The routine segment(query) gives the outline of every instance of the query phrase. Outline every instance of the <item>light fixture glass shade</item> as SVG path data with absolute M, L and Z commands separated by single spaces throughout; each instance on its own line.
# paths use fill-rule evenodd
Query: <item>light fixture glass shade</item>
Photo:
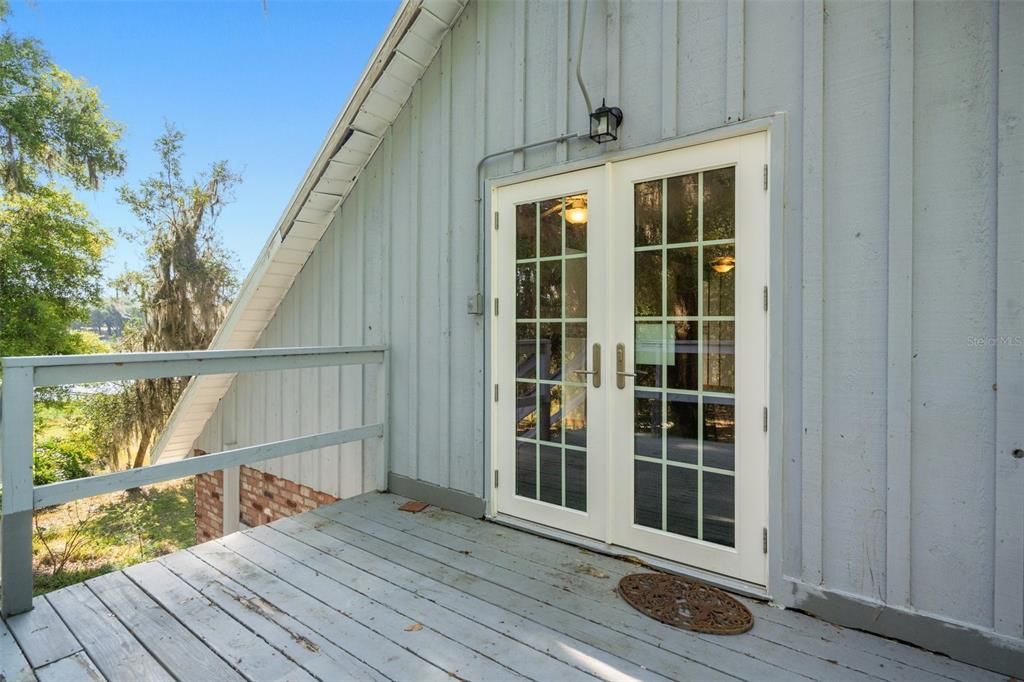
M 617 139 L 617 131 L 623 120 L 622 110 L 617 107 L 608 108 L 602 100 L 602 105 L 590 114 L 590 138 L 597 143 L 603 143 L 615 140 Z

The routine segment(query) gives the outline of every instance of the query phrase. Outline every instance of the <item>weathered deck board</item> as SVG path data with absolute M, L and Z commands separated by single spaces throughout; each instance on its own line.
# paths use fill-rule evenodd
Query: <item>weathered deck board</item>
M 301 559 L 305 565 L 360 593 L 386 608 L 390 608 L 423 625 L 444 634 L 455 641 L 511 670 L 518 670 L 531 679 L 555 679 L 580 682 L 592 681 L 592 677 L 580 670 L 521 643 L 497 631 L 486 628 L 454 611 L 447 609 L 438 609 L 435 604 L 413 592 L 403 589 L 367 572 L 356 569 L 341 561 L 299 541 L 266 528 L 253 530 L 252 537 L 293 557 Z
M 42 597 L 36 597 L 33 601 L 34 607 L 31 611 L 9 618 L 7 624 L 33 668 L 39 668 L 55 661 L 62 659 L 82 650 L 82 646 L 74 637 L 46 599 Z
M 90 580 L 87 584 L 96 596 L 105 604 L 166 668 L 173 669 L 178 677 L 184 676 L 189 679 L 203 679 L 240 682 L 244 679 L 220 657 L 203 645 L 201 641 L 122 573 L 116 572 Z
M 613 558 L 596 555 L 581 555 L 575 563 L 565 560 L 575 555 L 571 547 L 560 553 L 550 552 L 550 541 L 501 527 L 494 528 L 468 519 L 464 524 L 457 514 L 435 510 L 416 515 L 389 513 L 393 500 L 378 495 L 352 505 L 360 515 L 377 520 L 389 526 L 456 551 L 470 554 L 486 562 L 509 569 L 528 577 L 542 576 L 550 582 L 563 582 L 572 590 L 595 599 L 605 597 L 623 575 L 637 571 L 637 566 Z M 778 664 L 784 664 L 793 671 L 811 676 L 848 679 L 867 679 L 868 675 L 888 679 L 899 677 L 938 681 L 945 679 L 940 674 L 814 636 L 763 618 L 758 618 L 750 638 L 717 638 L 707 635 L 694 635 L 702 640 L 713 640 L 732 650 Z M 483 542 L 467 537 L 474 526 L 500 535 L 502 542 Z M 659 623 L 651 623 L 652 627 L 667 633 L 677 632 Z M 770 608 L 750 605 L 762 614 Z M 617 601 L 616 606 L 629 608 Z
M 610 607 L 628 614 L 631 619 L 637 614 L 617 599 L 608 599 L 622 574 L 636 571 L 636 566 L 619 561 L 615 563 L 629 568 L 617 570 L 614 574 L 603 572 L 606 577 L 597 576 L 584 565 L 581 570 L 566 571 L 561 565 L 550 566 L 547 561 L 528 561 L 518 554 L 505 551 L 494 546 L 476 543 L 437 527 L 445 522 L 444 518 L 418 518 L 414 515 L 389 514 L 378 499 L 359 514 L 454 551 L 473 556 L 496 567 L 510 570 L 526 578 L 539 578 L 587 598 L 609 602 Z M 873 660 L 860 661 L 863 656 L 834 651 L 824 655 L 813 646 L 808 649 L 789 643 L 782 649 L 772 640 L 770 631 L 779 627 L 759 620 L 751 637 L 725 638 L 696 634 L 695 638 L 729 649 L 733 652 L 778 665 L 784 664 L 791 671 L 814 678 L 827 677 L 833 679 L 868 680 L 870 676 L 885 672 L 883 662 Z M 660 623 L 644 618 L 645 629 L 669 640 L 679 637 L 679 631 Z M 807 639 L 800 633 L 795 633 L 790 640 Z M 919 677 L 928 678 L 928 674 L 919 671 Z M 898 669 L 906 666 L 895 665 Z
M 858 631 L 833 625 L 821 620 L 744 598 L 756 619 L 753 634 L 774 643 L 777 655 L 789 656 L 791 647 L 802 651 L 801 645 L 811 646 L 811 651 L 830 657 L 856 655 L 871 665 L 887 666 L 880 674 L 884 677 L 903 676 L 918 679 L 947 679 L 1004 680 L 1002 676 L 920 649 Z M 562 545 L 563 551 L 552 551 L 552 541 L 507 527 L 486 523 L 455 513 L 433 508 L 421 514 L 387 514 L 387 505 L 399 506 L 404 499 L 392 496 L 367 496 L 349 502 L 348 511 L 365 508 L 383 522 L 421 530 L 408 530 L 414 535 L 440 537 L 437 533 L 447 533 L 457 540 L 470 541 L 485 551 L 496 550 L 515 558 L 565 573 L 563 579 L 572 584 L 616 583 L 623 576 L 638 570 L 634 564 L 583 549 Z M 607 575 L 606 579 L 595 577 L 593 571 Z M 834 645 L 850 650 L 852 654 L 838 649 Z
M 93 682 L 106 682 L 106 679 L 84 651 L 79 652 L 58 660 L 35 670 L 39 682 L 79 682 L 86 680 Z
M 298 607 L 293 613 L 338 646 L 349 646 L 361 651 L 366 660 L 387 676 L 396 679 L 406 679 L 416 675 L 427 680 L 444 680 L 448 675 L 418 657 L 414 652 L 405 650 L 378 636 L 349 617 L 246 561 L 225 548 L 213 545 L 194 548 L 194 553 L 216 569 L 234 576 L 264 600 L 283 609 Z
M 162 665 L 153 657 L 111 611 L 104 606 L 85 584 L 77 584 L 48 594 L 46 598 L 82 645 L 96 666 L 108 680 L 166 680 L 170 682 L 174 679 Z
M 536 649 L 594 674 L 613 679 L 667 679 L 604 650 L 596 648 L 544 624 L 532 621 L 422 574 L 416 573 L 404 567 L 341 541 L 296 519 L 288 519 L 274 525 L 274 530 L 299 539 L 332 556 L 348 562 L 427 598 L 443 608 L 452 610 L 475 620 L 484 626 L 514 638 Z
M 434 509 L 413 516 L 396 510 L 404 498 L 371 494 L 205 544 L 37 598 L 37 609 L 0 627 L 0 680 L 234 679 L 261 680 L 424 680 L 589 680 L 744 679 L 767 680 L 997 680 L 1000 676 L 917 649 L 747 600 L 756 620 L 753 631 L 736 637 L 712 637 L 674 629 L 640 615 L 620 599 L 614 589 L 621 576 L 639 569 L 633 564 L 501 526 Z
M 161 559 L 164 565 L 226 612 L 265 640 L 272 643 L 294 660 L 300 660 L 307 671 L 321 679 L 341 677 L 379 682 L 389 679 L 356 656 L 367 657 L 370 650 L 359 647 L 366 643 L 346 638 L 344 643 L 353 653 L 341 648 L 321 634 L 329 630 L 311 618 L 309 604 L 299 600 L 277 600 L 272 604 L 244 586 L 218 571 L 190 552 L 179 552 Z M 288 613 L 304 614 L 304 624 Z M 306 623 L 317 626 L 322 632 L 310 628 Z
M 32 668 L 4 622 L 0 622 L 0 680 L 15 682 L 21 682 L 35 679 Z
M 504 567 L 487 563 L 473 556 L 425 541 L 358 514 L 338 514 L 332 508 L 324 511 L 337 523 L 417 554 L 415 561 L 433 560 L 492 583 L 499 584 L 524 597 L 528 597 L 568 614 L 582 616 L 587 628 L 607 628 L 614 639 L 630 638 L 679 655 L 674 667 L 661 668 L 652 663 L 646 663 L 650 668 L 671 677 L 687 674 L 693 675 L 699 665 L 726 675 L 742 677 L 755 677 L 775 674 L 791 678 L 794 672 L 755 659 L 745 654 L 737 654 L 719 643 L 686 636 L 675 630 L 668 633 L 662 632 L 657 623 L 635 611 L 611 607 L 605 600 L 597 601 L 578 595 L 565 583 L 553 583 L 519 574 Z M 639 664 L 647 662 L 645 655 L 633 660 Z
M 312 681 L 312 677 L 288 657 L 233 619 L 159 563 L 150 562 L 126 569 L 124 573 L 138 585 L 145 585 L 148 593 L 167 610 L 172 613 L 183 623 L 211 650 L 228 660 L 232 666 L 250 680 L 269 679 Z
M 264 570 L 354 619 L 377 634 L 380 639 L 393 642 L 398 646 L 417 651 L 424 660 L 461 678 L 483 679 L 522 680 L 522 676 L 461 644 L 456 634 L 449 638 L 445 632 L 431 623 L 421 623 L 392 609 L 387 604 L 377 603 L 316 569 L 240 534 L 224 538 L 224 544 L 252 563 L 255 570 Z M 302 557 L 302 561 L 310 561 L 312 557 Z M 269 566 L 265 570 L 258 566 Z

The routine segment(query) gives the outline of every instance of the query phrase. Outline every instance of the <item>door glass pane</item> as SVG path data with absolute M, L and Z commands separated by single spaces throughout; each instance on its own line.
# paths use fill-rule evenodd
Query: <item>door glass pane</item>
M 634 522 L 638 525 L 659 529 L 663 529 L 662 518 L 662 506 L 663 488 L 662 484 L 663 464 L 637 460 L 634 469 L 634 495 L 635 505 Z
M 562 265 L 560 260 L 542 261 L 539 265 L 539 301 L 540 317 L 549 319 L 562 317 L 561 305 L 562 295 Z
M 698 191 L 699 179 L 697 174 L 692 174 L 667 179 L 667 243 L 682 243 L 698 241 L 699 210 Z
M 517 259 L 533 258 L 536 254 L 537 208 L 535 204 L 525 204 L 516 207 L 516 255 Z
M 516 379 L 537 379 L 537 325 L 533 322 L 516 324 L 516 350 L 517 354 Z
M 540 444 L 540 466 L 539 499 L 544 502 L 557 505 L 562 505 L 562 449 L 556 446 Z
M 563 204 L 563 199 L 556 199 L 539 203 L 540 226 L 539 233 L 540 253 L 541 257 L 560 256 L 562 252 L 562 226 L 563 218 L 562 214 Z
M 588 367 L 587 310 L 587 281 L 588 195 L 580 194 L 524 204 L 516 207 L 517 248 L 516 355 L 517 396 L 516 461 L 515 495 L 581 511 L 587 511 L 587 375 L 579 373 Z
M 661 393 L 642 393 L 637 390 L 634 402 L 634 451 L 637 456 L 662 460 L 663 424 L 663 402 Z
M 517 442 L 516 447 L 516 495 L 536 499 L 537 444 L 530 442 Z
M 662 211 L 661 189 L 663 185 L 661 181 L 636 184 L 635 215 L 635 246 L 657 245 L 661 243 Z
M 704 209 L 703 240 L 733 239 L 735 235 L 735 167 L 728 167 L 709 171 L 703 172 Z
M 586 511 L 587 505 L 586 464 L 586 453 L 567 449 L 565 457 L 565 506 L 580 511 Z
M 634 521 L 641 525 L 728 546 L 734 545 L 735 392 L 735 168 L 729 167 L 639 183 L 634 186 L 635 243 L 634 264 L 635 353 L 634 414 L 635 501 Z

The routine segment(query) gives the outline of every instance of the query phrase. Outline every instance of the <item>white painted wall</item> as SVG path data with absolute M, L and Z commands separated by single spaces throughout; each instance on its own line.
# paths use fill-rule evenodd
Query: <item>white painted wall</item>
M 774 245 L 786 282 L 782 310 L 784 383 L 773 391 L 783 412 L 783 536 L 778 542 L 784 574 L 803 584 L 938 615 L 1019 641 L 1024 635 L 1024 463 L 1009 452 L 1024 445 L 1024 346 L 986 345 L 987 338 L 1024 336 L 1024 152 L 1024 2 L 767 2 L 624 3 L 595 0 L 591 2 L 583 71 L 593 96 L 625 110 L 621 140 L 605 147 L 576 141 L 500 158 L 486 166 L 489 178 L 600 155 L 779 111 L 787 114 L 783 243 Z M 392 353 L 391 455 L 393 472 L 481 496 L 483 490 L 484 319 L 466 314 L 466 299 L 475 292 L 476 162 L 488 153 L 586 126 L 586 112 L 572 76 L 581 5 L 550 2 L 474 2 L 466 9 L 263 336 L 260 346 L 387 343 Z M 218 450 L 221 419 L 233 420 L 240 445 L 361 422 L 362 369 L 324 370 L 239 378 L 197 445 Z M 267 470 L 345 497 L 375 486 L 363 444 L 266 464 Z

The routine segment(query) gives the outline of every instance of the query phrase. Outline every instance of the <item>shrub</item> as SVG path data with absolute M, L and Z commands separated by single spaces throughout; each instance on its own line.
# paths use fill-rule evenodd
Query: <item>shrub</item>
M 73 432 L 61 437 L 49 438 L 36 445 L 33 455 L 34 485 L 42 485 L 55 482 L 91 476 L 91 467 L 94 461 L 94 445 L 89 433 L 81 432 Z

